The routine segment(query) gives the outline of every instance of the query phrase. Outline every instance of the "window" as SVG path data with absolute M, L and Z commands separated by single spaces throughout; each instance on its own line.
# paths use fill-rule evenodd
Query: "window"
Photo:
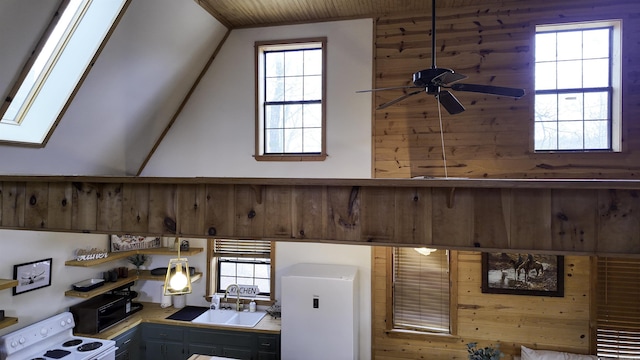
M 420 331 L 432 333 L 450 334 L 454 333 L 451 323 L 451 308 L 450 289 L 449 252 L 445 250 L 402 248 L 393 248 L 393 329 Z
M 256 42 L 257 62 L 257 89 L 256 160 L 322 160 L 326 157 L 325 148 L 326 39 L 314 39 L 292 40 L 281 42 Z
M 594 151 L 621 151 L 621 126 L 620 21 L 615 21 L 605 22 L 538 26 L 535 41 L 535 111 L 534 150 L 539 151 Z
M 215 290 L 218 293 L 224 293 L 228 286 L 232 284 L 247 285 L 256 285 L 259 289 L 259 296 L 265 297 L 265 301 L 271 298 L 271 290 L 273 286 L 272 277 L 272 242 L 264 240 L 246 240 L 212 239 L 210 242 L 209 251 L 210 257 L 209 261 L 211 268 L 210 273 L 214 275 L 210 277 L 210 288 Z
M 94 58 L 129 0 L 109 1 L 79 0 L 64 0 L 52 21 L 27 62 L 13 87 L 5 97 L 5 101 L 0 108 L 1 119 L 0 124 L 0 141 L 29 144 L 44 144 Z
M 640 301 L 640 260 L 628 258 L 597 258 L 597 292 L 596 296 L 597 310 L 597 332 L 596 336 L 597 348 L 597 354 L 599 358 L 628 359 L 640 359 Z

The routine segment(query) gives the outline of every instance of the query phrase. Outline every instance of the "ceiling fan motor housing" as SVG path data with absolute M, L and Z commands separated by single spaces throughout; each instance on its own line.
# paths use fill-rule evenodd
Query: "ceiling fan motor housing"
M 422 87 L 426 87 L 429 85 L 440 85 L 445 83 L 443 82 L 435 82 L 435 80 L 442 76 L 446 74 L 451 74 L 455 71 L 445 68 L 431 68 L 422 70 L 421 70 L 413 74 L 413 82 L 415 86 Z

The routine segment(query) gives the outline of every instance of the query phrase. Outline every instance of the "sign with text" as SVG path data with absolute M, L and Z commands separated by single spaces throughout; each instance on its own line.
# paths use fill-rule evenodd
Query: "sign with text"
M 258 296 L 259 290 L 258 286 L 252 285 L 238 285 L 238 287 L 234 286 L 229 289 L 228 294 L 229 295 L 233 296 L 237 296 L 239 289 L 239 295 L 242 297 L 256 297 L 257 294 Z

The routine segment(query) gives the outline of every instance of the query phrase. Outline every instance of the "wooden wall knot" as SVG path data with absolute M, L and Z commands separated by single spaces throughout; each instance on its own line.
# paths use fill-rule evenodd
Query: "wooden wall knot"
M 249 219 L 253 219 L 256 215 L 255 209 L 254 211 L 253 209 L 248 212 L 247 216 Z
M 568 221 L 569 219 L 567 215 L 561 212 L 558 212 L 556 216 L 559 220 L 564 221 Z
M 207 232 L 208 232 L 209 237 L 210 236 L 215 236 L 217 233 L 217 231 L 215 227 L 209 227 Z
M 37 199 L 35 195 L 31 195 L 30 200 L 29 198 L 29 203 L 31 206 L 35 206 L 37 203 Z

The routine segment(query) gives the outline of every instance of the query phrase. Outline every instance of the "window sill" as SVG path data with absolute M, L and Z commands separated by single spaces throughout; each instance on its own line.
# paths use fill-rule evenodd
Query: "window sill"
M 254 156 L 256 161 L 323 161 L 327 158 L 327 154 L 293 154 L 289 155 L 285 154 L 281 154 L 277 155 L 258 155 Z
M 393 338 L 408 339 L 423 340 L 428 339 L 440 341 L 455 342 L 459 341 L 461 339 L 459 336 L 450 334 L 431 333 L 412 330 L 394 329 L 389 329 L 385 331 L 385 332 L 388 337 Z

